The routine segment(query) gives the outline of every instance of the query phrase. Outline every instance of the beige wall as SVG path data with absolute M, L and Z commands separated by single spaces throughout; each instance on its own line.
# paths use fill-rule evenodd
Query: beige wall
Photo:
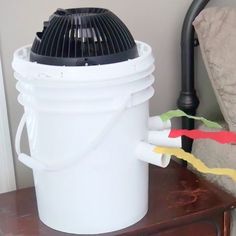
M 183 19 L 187 9 L 192 0 L 148 0 L 144 1 L 138 0 L 78 0 L 59 0 L 55 1 L 42 0 L 38 1 L 34 0 L 0 0 L 0 48 L 2 56 L 9 117 L 11 129 L 12 143 L 14 143 L 14 137 L 23 109 L 17 102 L 17 93 L 15 89 L 15 81 L 13 77 L 11 66 L 12 55 L 15 49 L 32 42 L 34 38 L 35 32 L 42 29 L 42 22 L 48 19 L 48 16 L 57 8 L 64 8 L 88 6 L 93 6 L 109 8 L 121 18 L 127 25 L 136 39 L 144 41 L 148 43 L 153 47 L 153 51 L 156 58 L 156 80 L 155 85 L 156 93 L 151 102 L 151 114 L 157 114 L 172 108 L 176 108 L 176 99 L 178 96 L 180 88 L 180 36 Z M 17 181 L 18 187 L 25 187 L 33 184 L 31 171 L 15 160 Z M 208 91 L 210 89 L 205 89 L 200 86 L 202 90 L 199 96 L 209 98 Z M 226 2 L 232 3 L 236 0 L 226 1 L 228 0 L 214 0 L 213 2 L 221 3 Z M 207 80 L 203 69 L 199 72 L 201 75 L 201 80 Z M 23 141 L 23 148 L 27 150 L 26 137 Z M 216 106 L 212 102 L 213 112 Z M 211 94 L 209 99 L 214 100 L 214 98 Z M 208 109 L 205 105 L 203 112 Z

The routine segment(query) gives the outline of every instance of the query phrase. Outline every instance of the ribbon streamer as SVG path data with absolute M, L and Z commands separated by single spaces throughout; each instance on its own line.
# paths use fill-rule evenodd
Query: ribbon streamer
M 157 153 L 161 153 L 171 155 L 173 155 L 179 159 L 184 160 L 191 164 L 195 169 L 202 173 L 227 176 L 231 178 L 235 181 L 236 181 L 236 170 L 227 168 L 210 168 L 205 165 L 202 161 L 198 159 L 193 155 L 184 151 L 183 149 L 177 148 L 155 147 L 153 151 Z
M 190 130 L 180 129 L 178 130 L 172 129 L 169 134 L 169 138 L 174 138 L 182 136 L 185 136 L 194 139 L 211 139 L 216 141 L 222 144 L 229 143 L 236 143 L 236 133 L 228 131 L 210 132 L 199 130 Z
M 195 120 L 199 120 L 203 122 L 207 127 L 212 128 L 222 128 L 222 126 L 215 122 L 208 120 L 207 119 L 203 117 L 199 117 L 193 116 L 187 114 L 181 110 L 177 109 L 178 110 L 171 110 L 159 116 L 163 122 L 167 122 L 166 121 L 176 117 L 187 117 Z

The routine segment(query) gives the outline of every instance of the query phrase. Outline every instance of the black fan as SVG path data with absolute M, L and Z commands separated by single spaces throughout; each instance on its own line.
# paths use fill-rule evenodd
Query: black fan
M 80 66 L 104 64 L 119 62 L 138 57 L 138 53 L 135 41 L 125 24 L 113 13 L 107 9 L 97 8 L 76 8 L 74 9 L 59 9 L 50 17 L 49 21 L 44 22 L 44 28 L 42 32 L 37 32 L 36 36 L 31 49 L 30 57 L 30 61 L 34 61 L 40 63 L 50 65 Z

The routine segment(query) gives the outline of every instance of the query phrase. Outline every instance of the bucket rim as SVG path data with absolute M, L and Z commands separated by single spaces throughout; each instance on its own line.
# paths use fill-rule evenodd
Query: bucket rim
M 29 80 L 38 80 L 48 82 L 62 81 L 63 82 L 97 82 L 109 80 L 116 80 L 121 78 L 138 74 L 153 67 L 154 62 L 154 58 L 152 54 L 152 50 L 150 46 L 145 43 L 140 41 L 136 41 L 137 46 L 139 51 L 139 57 L 125 61 L 111 64 L 98 65 L 84 66 L 60 66 L 40 64 L 36 62 L 29 62 L 29 52 L 31 45 L 27 45 L 17 49 L 14 53 L 13 59 L 12 66 L 15 72 L 18 73 L 26 79 Z
M 81 103 L 69 104 L 66 100 L 63 104 L 60 102 L 53 102 L 53 104 L 46 102 L 42 104 L 38 103 L 37 101 L 33 99 L 33 100 L 27 96 L 23 96 L 23 94 L 19 94 L 17 98 L 18 101 L 24 108 L 26 110 L 30 109 L 36 112 L 44 113 L 57 114 L 65 114 L 63 115 L 72 114 L 91 114 L 106 113 L 113 112 L 117 110 L 117 105 L 114 101 L 117 99 L 110 99 L 104 98 L 99 101 L 104 101 L 106 105 L 91 104 L 91 106 L 86 106 L 81 107 Z M 129 109 L 133 107 L 137 106 L 149 101 L 153 96 L 155 92 L 153 87 L 151 86 L 137 93 L 132 95 L 131 95 L 130 99 L 125 109 Z M 83 102 L 88 103 L 88 100 Z M 122 97 L 124 97 L 128 94 L 124 94 L 124 96 Z
M 84 89 L 84 88 L 71 89 L 65 90 L 67 89 L 63 89 L 63 93 L 62 95 L 59 89 L 60 96 L 58 96 L 58 91 L 56 91 L 56 95 L 55 96 L 51 95 L 53 94 L 53 90 L 50 89 L 45 92 L 41 90 L 40 91 L 36 93 L 35 90 L 30 89 L 29 90 L 27 84 L 25 87 L 25 83 L 20 82 L 19 80 L 16 84 L 16 88 L 19 93 L 32 97 L 32 99 L 37 99 L 51 101 L 72 101 L 76 102 L 81 101 L 98 101 L 104 99 L 111 99 L 121 93 L 130 94 L 135 94 L 141 92 L 151 86 L 152 86 L 155 80 L 155 78 L 152 74 L 147 77 L 144 77 L 143 80 L 139 80 L 136 84 L 131 83 L 127 83 L 126 86 L 127 88 L 123 88 L 115 89 L 111 87 L 109 87 L 108 92 L 101 92 L 100 88 L 101 89 L 107 89 L 107 87 L 97 88 L 93 88 L 89 95 L 88 95 L 84 93 L 81 94 L 81 90 L 83 93 Z

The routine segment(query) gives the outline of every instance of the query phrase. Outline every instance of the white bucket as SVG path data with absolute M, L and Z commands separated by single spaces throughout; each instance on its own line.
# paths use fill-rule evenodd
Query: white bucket
M 153 95 L 154 91 L 152 87 L 154 80 L 152 73 L 154 69 L 154 60 L 149 46 L 141 42 L 137 42 L 140 57 L 119 63 L 105 65 L 82 67 L 51 66 L 29 62 L 29 45 L 16 51 L 14 55 L 13 66 L 17 83 L 17 88 L 20 92 L 18 100 L 24 107 L 25 112 L 19 126 L 16 137 L 16 149 L 20 161 L 33 169 L 39 214 L 40 220 L 50 227 L 64 232 L 82 234 L 98 234 L 118 230 L 133 224 L 140 220 L 146 213 L 148 209 L 148 164 L 144 161 L 148 161 L 166 168 L 171 157 L 151 154 L 153 146 L 140 141 L 147 140 L 149 112 L 148 101 Z M 31 157 L 20 152 L 20 137 L 26 120 Z

